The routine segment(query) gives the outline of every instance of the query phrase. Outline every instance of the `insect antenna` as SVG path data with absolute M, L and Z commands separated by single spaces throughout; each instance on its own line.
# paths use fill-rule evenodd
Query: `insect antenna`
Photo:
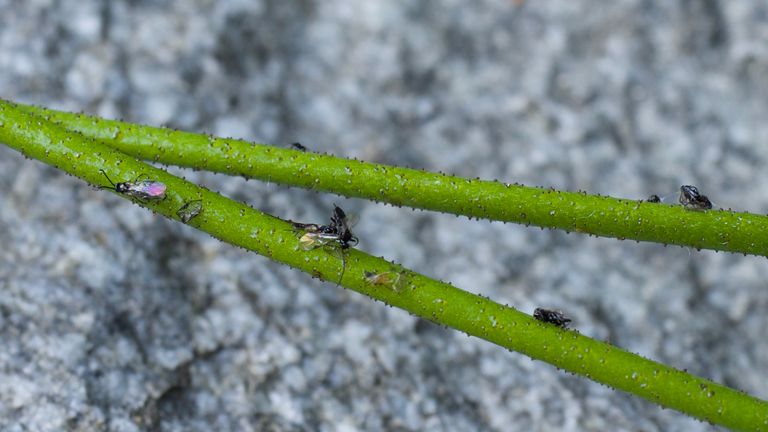
M 102 185 L 98 186 L 99 188 L 104 189 L 111 189 L 116 191 L 116 184 L 111 180 L 103 169 L 98 170 L 105 176 L 110 183 L 111 184 L 111 188 L 110 186 L 104 186 Z

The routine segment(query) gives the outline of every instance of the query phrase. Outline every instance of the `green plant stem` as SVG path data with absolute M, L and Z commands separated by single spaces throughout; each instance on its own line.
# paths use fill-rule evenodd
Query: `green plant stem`
M 101 141 L 123 152 L 145 160 L 153 160 L 166 164 L 208 170 L 348 196 L 472 217 L 572 231 L 600 236 L 677 245 L 695 248 L 768 256 L 768 217 L 749 213 L 720 210 L 702 212 L 687 210 L 678 205 L 668 205 L 538 188 L 492 181 L 474 180 L 410 169 L 339 158 L 327 155 L 251 143 L 242 140 L 214 138 L 206 135 L 129 123 L 17 104 L 20 109 L 40 115 L 65 127 Z
M 347 266 L 340 281 L 341 285 L 439 324 L 445 325 L 615 388 L 637 395 L 663 406 L 675 409 L 700 419 L 736 429 L 751 430 L 768 430 L 768 403 L 715 383 L 646 359 L 606 343 L 535 320 L 526 314 L 413 272 L 402 267 L 353 249 L 346 252 L 343 261 L 336 251 L 321 248 L 305 251 L 299 245 L 299 234 L 290 223 L 238 203 L 139 161 L 97 141 L 15 108 L 12 104 L 0 100 L 0 140 L 28 157 L 37 159 L 94 184 L 105 185 L 101 169 L 117 182 L 133 179 L 140 175 L 168 185 L 167 197 L 160 202 L 136 202 L 166 217 L 178 220 L 176 213 L 181 206 L 192 200 L 202 200 L 203 212 L 187 223 L 226 242 L 255 252 L 328 281 L 338 282 L 344 261 Z M 370 273 L 391 276 L 381 280 L 382 284 L 371 283 Z

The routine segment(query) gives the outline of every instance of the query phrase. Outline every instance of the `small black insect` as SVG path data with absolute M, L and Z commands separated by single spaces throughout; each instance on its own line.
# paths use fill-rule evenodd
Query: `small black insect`
M 114 183 L 108 176 L 104 170 L 99 170 L 107 179 L 112 186 L 98 186 L 103 189 L 112 189 L 119 193 L 136 199 L 149 201 L 152 200 L 161 200 L 165 198 L 165 193 L 167 188 L 165 184 L 160 182 L 149 180 L 139 180 L 141 176 L 137 177 L 133 182 L 122 182 Z
M 657 195 L 655 194 L 651 194 L 646 200 L 646 202 L 655 203 L 659 203 L 661 202 L 661 198 Z
M 556 310 L 550 310 L 541 308 L 537 308 L 534 310 L 533 317 L 540 321 L 550 323 L 558 326 L 562 328 L 566 328 L 569 322 L 573 321 L 564 315 L 562 311 Z
M 291 146 L 293 149 L 306 152 L 308 149 L 300 143 L 299 142 L 295 142 L 291 144 Z
M 697 188 L 691 185 L 684 185 L 680 187 L 679 203 L 689 210 L 707 210 L 712 209 L 713 205 L 706 195 L 700 194 Z
M 342 249 L 347 249 L 351 246 L 357 245 L 358 239 L 352 232 L 346 214 L 341 208 L 334 204 L 334 210 L 331 219 L 331 225 L 338 234 L 338 241 Z

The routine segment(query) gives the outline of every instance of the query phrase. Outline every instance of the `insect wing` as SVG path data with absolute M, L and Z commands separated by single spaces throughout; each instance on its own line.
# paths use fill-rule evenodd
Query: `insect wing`
M 352 213 L 347 215 L 343 222 L 344 225 L 347 230 L 349 230 L 359 223 L 360 217 L 357 213 Z
M 321 240 L 320 235 L 316 232 L 307 232 L 299 238 L 299 243 L 304 250 L 311 250 L 321 246 L 327 242 Z
M 177 212 L 177 214 L 182 221 L 182 222 L 186 223 L 198 215 L 199 215 L 202 210 L 203 206 L 201 200 L 195 200 L 185 203 Z
M 125 194 L 136 198 L 147 200 L 159 200 L 164 198 L 167 187 L 164 183 L 153 181 L 141 181 L 134 183 L 126 183 L 127 189 Z

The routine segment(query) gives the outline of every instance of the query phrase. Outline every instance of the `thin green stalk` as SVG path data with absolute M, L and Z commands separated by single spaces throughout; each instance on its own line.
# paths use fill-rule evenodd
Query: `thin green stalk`
M 242 140 L 214 138 L 207 135 L 140 125 L 23 105 L 16 105 L 25 111 L 38 114 L 136 157 L 168 164 L 220 172 L 337 194 L 472 217 L 587 233 L 592 235 L 678 245 L 696 248 L 768 256 L 768 217 L 749 213 L 720 210 L 702 212 L 686 210 L 679 205 L 675 206 L 531 187 L 494 181 L 473 180 L 442 174 L 339 158 L 333 156 L 263 145 L 256 145 Z
M 136 202 L 164 216 L 178 220 L 177 210 L 191 200 L 202 200 L 202 213 L 187 223 L 224 241 L 258 253 L 327 281 L 337 282 L 346 263 L 341 285 L 439 324 L 448 326 L 593 380 L 709 422 L 741 430 L 768 430 L 768 403 L 712 382 L 646 359 L 606 343 L 594 340 L 576 332 L 540 322 L 521 312 L 424 276 L 357 250 L 346 251 L 343 261 L 336 251 L 321 248 L 305 251 L 299 245 L 299 235 L 290 223 L 238 203 L 139 161 L 97 141 L 15 108 L 12 104 L 0 101 L 0 140 L 28 157 L 35 158 L 96 185 L 106 185 L 102 169 L 116 181 L 126 181 L 141 175 L 168 185 L 167 197 L 160 202 Z

